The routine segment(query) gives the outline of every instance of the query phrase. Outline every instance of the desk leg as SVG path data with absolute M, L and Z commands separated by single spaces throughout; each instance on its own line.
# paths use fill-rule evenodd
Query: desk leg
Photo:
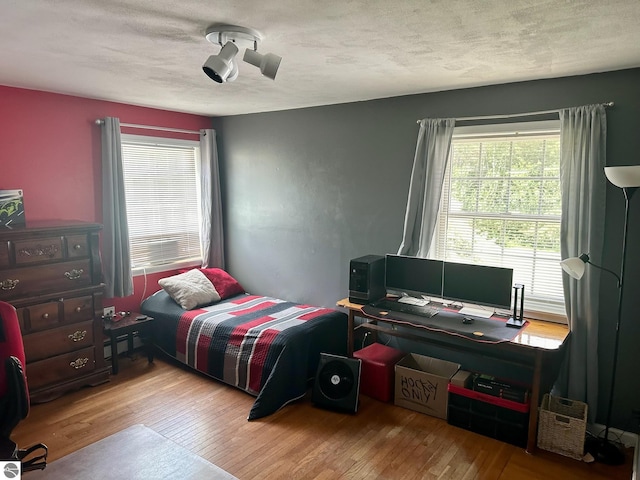
M 146 344 L 148 360 L 149 363 L 153 363 L 154 357 L 154 345 L 155 341 L 154 334 L 154 326 L 152 325 L 146 329 Z
M 112 374 L 118 374 L 118 353 L 117 336 L 112 330 L 110 335 L 111 347 L 112 370 Z
M 128 348 L 127 354 L 130 358 L 133 353 L 133 347 L 134 333 L 135 332 L 131 331 L 127 334 L 127 350 Z
M 535 360 L 533 376 L 533 380 L 530 403 L 530 416 L 529 420 L 527 445 L 526 449 L 527 453 L 534 454 L 536 451 L 537 446 L 536 442 L 537 434 L 538 414 L 540 398 L 540 394 L 542 362 L 542 352 L 538 349 L 535 354 Z
M 349 308 L 348 315 L 348 321 L 347 344 L 347 356 L 352 358 L 354 349 L 354 333 L 355 315 L 353 310 Z

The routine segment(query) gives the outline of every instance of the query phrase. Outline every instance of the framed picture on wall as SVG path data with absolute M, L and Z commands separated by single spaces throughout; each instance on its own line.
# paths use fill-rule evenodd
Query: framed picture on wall
M 0 227 L 13 227 L 24 226 L 25 223 L 23 191 L 17 188 L 16 190 L 0 190 Z

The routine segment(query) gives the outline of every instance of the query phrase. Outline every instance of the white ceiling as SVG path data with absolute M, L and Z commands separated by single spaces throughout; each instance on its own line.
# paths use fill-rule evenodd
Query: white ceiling
M 211 116 L 240 114 L 290 109 L 525 80 L 599 72 L 640 66 L 640 0 L 219 0 L 2 0 L 0 7 L 0 84 Z M 257 51 L 274 53 L 283 57 L 275 82 L 261 75 L 257 68 L 239 61 L 240 76 L 234 83 L 218 84 L 209 79 L 200 68 L 209 55 L 219 53 L 219 46 L 209 43 L 203 34 L 212 23 L 228 23 L 257 29 L 264 37 Z

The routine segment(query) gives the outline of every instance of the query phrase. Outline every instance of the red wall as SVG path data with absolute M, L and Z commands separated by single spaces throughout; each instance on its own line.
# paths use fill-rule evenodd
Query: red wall
M 211 120 L 206 117 L 57 94 L 0 86 L 0 189 L 22 189 L 24 193 L 25 215 L 27 221 L 49 219 L 72 219 L 102 223 L 101 186 L 101 164 L 100 127 L 94 123 L 97 118 L 118 117 L 122 123 L 149 125 L 198 131 L 203 128 L 211 128 Z M 148 275 L 146 292 L 144 292 L 144 277 L 134 277 L 134 296 L 120 299 L 105 299 L 105 305 L 115 305 L 117 310 L 137 310 L 143 294 L 147 295 L 158 290 L 157 280 L 173 272 Z M 123 128 L 123 132 L 159 136 L 158 132 L 127 129 Z M 179 138 L 198 138 L 175 134 L 161 133 Z

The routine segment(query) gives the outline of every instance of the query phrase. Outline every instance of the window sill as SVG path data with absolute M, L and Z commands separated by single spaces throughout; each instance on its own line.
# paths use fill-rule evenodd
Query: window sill
M 132 269 L 132 274 L 135 276 L 147 275 L 152 273 L 169 272 L 185 268 L 201 267 L 201 259 L 193 259 L 191 260 L 186 260 L 181 262 L 177 262 L 169 264 L 157 265 L 152 265 L 145 267 L 136 267 Z
M 525 309 L 524 313 L 524 317 L 526 318 L 548 322 L 561 324 L 568 325 L 568 320 L 566 315 L 559 314 Z

